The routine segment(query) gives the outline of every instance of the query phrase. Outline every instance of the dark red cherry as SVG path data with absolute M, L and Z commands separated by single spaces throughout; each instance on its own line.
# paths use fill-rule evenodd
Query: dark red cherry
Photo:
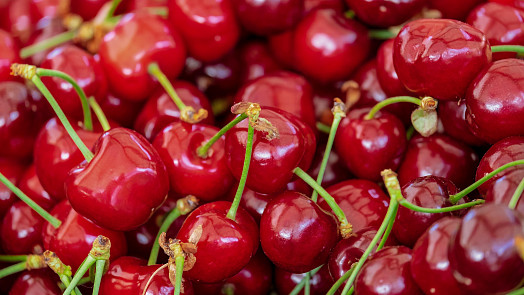
M 44 190 L 36 173 L 36 169 L 34 164 L 28 168 L 21 177 L 18 183 L 18 188 L 24 192 L 28 196 L 42 207 L 47 210 L 52 208 L 56 204 L 56 200 L 51 197 L 48 192 Z
M 399 166 L 406 150 L 407 141 L 404 126 L 401 121 L 394 116 L 386 112 L 381 112 L 376 114 L 373 119 L 365 119 L 371 108 L 364 108 L 362 109 L 355 109 L 349 112 L 346 118 L 341 121 L 335 140 L 335 147 L 338 153 L 344 161 L 349 170 L 358 177 L 374 181 L 381 180 L 380 172 L 385 169 L 391 169 L 396 170 Z
M 370 45 L 370 41 L 365 27 L 353 20 L 345 18 L 344 16 L 331 9 L 320 9 L 312 12 L 300 21 L 294 30 L 292 51 L 295 59 L 294 67 L 305 75 L 315 80 L 323 83 L 341 80 L 348 78 L 353 71 L 365 60 L 369 53 Z
M 333 119 L 333 115 L 332 111 L 334 98 L 344 98 L 345 94 L 339 85 L 327 85 L 313 84 L 313 102 L 315 109 L 315 114 L 318 121 L 325 124 L 329 126 L 332 124 Z M 327 135 L 323 137 L 325 137 L 327 142 Z M 319 142 L 320 140 L 323 138 L 319 138 Z
M 218 60 L 235 47 L 240 35 L 240 28 L 235 15 L 233 3 L 229 0 L 205 0 L 198 2 L 187 0 L 168 0 L 169 14 L 169 20 L 180 32 L 187 46 L 189 54 L 198 60 L 205 61 L 211 61 Z
M 448 180 L 444 178 L 433 176 L 425 176 L 410 181 L 402 187 L 402 195 L 407 201 L 415 205 L 426 208 L 443 208 L 453 205 L 449 200 L 449 196 L 458 192 L 454 184 Z M 434 214 L 417 212 L 404 207 L 400 206 L 398 210 L 395 222 L 392 231 L 398 241 L 402 244 L 411 247 L 415 244 L 420 236 L 436 221 L 444 217 L 453 215 L 453 212 L 441 213 Z
M 465 143 L 471 146 L 481 146 L 487 143 L 474 135 L 470 129 L 466 120 L 466 104 L 464 99 L 459 101 L 445 101 L 439 102 L 438 111 L 438 116 L 444 128 L 445 133 L 454 139 Z
M 56 118 L 52 118 L 41 130 L 35 142 L 34 157 L 34 162 L 37 175 L 43 188 L 55 199 L 59 200 L 66 199 L 64 183 L 71 169 L 82 162 L 84 158 L 82 154 L 70 137 L 61 123 Z M 72 124 L 81 139 L 88 147 L 92 147 L 96 140 L 100 137 L 101 133 L 85 131 L 74 124 Z
M 473 183 L 475 170 L 479 159 L 476 153 L 469 147 L 462 143 L 456 141 L 445 135 L 439 134 L 435 134 L 429 137 L 423 137 L 417 134 L 409 141 L 407 150 L 398 171 L 400 184 L 403 185 L 415 178 L 430 175 L 437 176 L 448 179 L 457 186 L 457 188 L 462 189 Z
M 466 118 L 470 128 L 475 135 L 484 140 L 492 144 L 504 138 L 515 135 L 524 135 L 524 61 L 517 59 L 504 59 L 495 62 L 483 69 L 473 81 L 468 89 L 466 99 Z M 505 91 L 498 91 L 503 88 Z
M 443 18 L 462 20 L 465 20 L 471 10 L 476 6 L 485 0 L 465 0 L 461 1 L 445 0 L 429 0 L 430 7 L 436 9 L 441 12 Z
M 304 6 L 304 0 L 280 0 L 276 1 L 270 0 L 264 0 L 260 1 L 254 0 L 233 0 L 232 2 L 240 22 L 245 29 L 258 35 L 269 35 L 281 32 L 292 28 L 302 17 Z
M 292 29 L 279 34 L 268 36 L 269 47 L 272 53 L 278 62 L 286 68 L 294 68 L 296 63 L 295 57 L 294 46 L 294 41 L 295 31 L 296 30 Z
M 96 225 L 73 210 L 68 202 L 65 200 L 55 206 L 51 213 L 55 217 L 62 221 L 62 225 L 57 229 L 48 223 L 45 224 L 42 233 L 43 240 L 45 249 L 55 252 L 65 264 L 71 266 L 74 273 L 88 254 L 92 247 L 92 244 L 98 235 L 102 235 L 110 239 L 111 243 L 110 255 L 110 259 L 113 260 L 123 255 L 127 252 L 127 247 L 125 237 L 123 233 L 110 230 L 100 227 Z
M 104 99 L 103 97 L 99 103 L 99 104 L 108 119 L 118 123 L 121 127 L 131 128 L 133 125 L 140 112 L 143 108 L 144 104 L 143 102 L 139 102 L 122 99 L 116 96 L 109 92 Z
M 155 139 L 156 135 L 171 123 L 180 121 L 180 111 L 170 96 L 162 89 L 159 89 L 152 94 L 136 118 L 134 125 L 134 129 L 146 137 L 151 143 Z M 213 114 L 210 103 L 204 94 L 196 87 L 190 83 L 183 81 L 176 81 L 172 83 L 175 90 L 183 103 L 197 110 L 202 108 L 208 111 L 208 117 L 200 122 L 206 124 L 214 124 Z
M 242 80 L 244 83 L 266 75 L 276 71 L 283 69 L 272 55 L 266 43 L 257 40 L 245 43 L 239 50 L 240 58 L 242 62 Z
M 114 30 L 106 34 L 99 50 L 101 64 L 105 71 L 111 92 L 125 99 L 138 101 L 145 100 L 156 86 L 156 82 L 148 73 L 149 64 L 156 62 L 167 77 L 172 79 L 178 76 L 182 70 L 186 54 L 183 41 L 177 32 L 162 18 L 149 14 L 126 14 L 118 23 Z
M 352 178 L 351 174 L 347 168 L 341 160 L 341 158 L 335 150 L 332 150 L 325 168 L 324 174 L 321 185 L 324 187 L 330 186 L 335 184 Z M 312 178 L 317 179 L 322 162 L 325 151 L 325 145 L 323 144 L 317 147 L 313 161 L 308 173 Z
M 84 21 L 93 19 L 97 14 L 102 7 L 109 1 L 105 0 L 78 0 L 76 1 L 71 1 L 70 8 L 71 12 L 80 15 Z M 123 6 L 124 3 L 121 3 L 118 7 Z
M 312 97 L 312 88 L 308 81 L 302 76 L 290 72 L 282 71 L 272 73 L 246 83 L 237 93 L 235 99 L 235 103 L 244 101 L 249 102 L 258 103 L 262 106 L 274 107 L 283 110 L 292 114 L 299 118 L 306 123 L 312 128 L 316 128 L 316 123 L 314 107 Z
M 309 271 L 325 263 L 332 249 L 339 239 L 337 222 L 333 215 L 325 211 L 309 198 L 299 192 L 285 191 L 269 202 L 262 216 L 260 223 L 260 237 L 262 249 L 269 259 L 278 267 L 290 272 L 301 273 Z
M 18 46 L 15 41 L 8 32 L 0 29 L 0 81 L 4 81 L 16 79 L 10 75 L 10 71 L 11 73 L 10 67 L 12 63 L 21 62 L 19 55 L 19 51 Z
M 517 249 L 516 242 L 524 236 L 524 225 L 521 215 L 501 204 L 487 204 L 475 209 L 471 210 L 463 219 L 457 232 L 451 239 L 449 246 L 449 258 L 454 276 L 463 292 L 478 294 L 482 293 L 489 294 L 501 294 L 506 293 L 520 286 L 524 275 L 524 262 L 519 254 L 521 251 Z
M 353 227 L 353 232 L 357 232 L 364 228 L 371 226 L 378 228 L 382 222 L 386 214 L 389 201 L 388 197 L 381 189 L 378 185 L 370 181 L 357 179 L 344 181 L 326 188 L 326 189 L 344 212 L 349 222 Z M 319 204 L 325 211 L 331 211 L 327 203 L 321 198 L 319 198 Z
M 458 217 L 444 217 L 436 222 L 430 227 L 425 232 L 418 240 L 413 249 L 411 265 L 411 273 L 415 281 L 425 294 L 434 295 L 459 295 L 463 294 L 458 287 L 457 283 L 453 275 L 453 270 L 450 266 L 448 255 L 448 245 L 451 238 L 458 229 L 461 221 Z
M 114 230 L 129 230 L 144 224 L 166 199 L 169 186 L 169 181 L 166 169 L 158 153 L 146 139 L 136 132 L 126 128 L 113 128 L 102 135 L 94 145 L 94 157 L 90 163 L 85 161 L 71 171 L 65 181 L 66 193 L 69 200 L 77 212 L 92 220 L 99 225 Z
M 355 282 L 355 290 L 356 294 L 384 294 L 384 289 L 390 295 L 402 294 L 405 295 L 421 295 L 423 294 L 416 284 L 412 277 L 410 269 L 410 263 L 412 259 L 411 249 L 403 246 L 397 246 L 393 247 L 386 247 L 374 254 L 364 265 L 358 275 Z
M 276 291 L 277 289 L 278 294 L 290 294 L 297 284 L 299 284 L 304 278 L 306 274 L 305 273 L 299 274 L 288 272 L 284 270 L 277 267 L 275 270 L 275 276 L 274 280 Z M 324 265 L 315 275 L 311 276 L 310 281 L 310 295 L 325 295 L 334 283 L 334 281 L 331 277 L 327 265 Z M 304 295 L 304 290 L 297 294 Z
M 253 217 L 258 224 L 260 224 L 260 220 L 262 215 L 264 211 L 267 206 L 268 202 L 278 195 L 278 193 L 274 194 L 264 194 L 257 192 L 245 187 L 240 201 L 240 205 Z M 238 184 L 232 186 L 225 199 L 229 201 L 233 201 L 237 190 Z
M 29 253 L 39 254 L 43 253 L 42 229 L 45 222 L 45 220 L 31 208 L 22 201 L 16 201 L 11 207 L 7 213 L 3 217 L 2 224 L 0 230 L 0 238 L 2 249 L 9 254 L 31 254 Z
M 390 39 L 381 44 L 377 53 L 377 66 L 376 70 L 378 79 L 382 88 L 388 97 L 407 95 L 411 94 L 404 86 L 401 81 L 400 81 L 394 65 L 393 56 L 395 39 Z
M 62 294 L 61 290 L 58 286 L 58 277 L 51 270 L 47 269 L 34 269 L 36 270 L 25 271 L 20 275 L 11 289 L 9 295 L 58 295 Z
M 518 186 L 524 177 L 524 169 L 520 168 L 520 169 L 503 173 L 505 175 L 498 178 L 487 190 L 484 195 L 485 203 L 492 203 L 508 205 L 510 201 Z M 516 210 L 523 214 L 524 214 L 524 202 L 521 194 L 519 201 L 517 203 Z
M 25 168 L 22 163 L 6 158 L 0 158 L 0 172 L 10 181 L 16 185 L 20 179 L 24 172 Z M 7 187 L 0 183 L 0 216 L 4 216 L 11 206 L 17 199 L 17 198 Z
M 259 238 L 258 227 L 253 218 L 243 209 L 239 207 L 234 221 L 226 217 L 228 211 L 232 203 L 224 201 L 217 201 L 200 206 L 187 217 L 177 236 L 183 244 L 189 242 L 190 236 L 196 231 L 201 231 L 202 233 L 200 238 L 196 244 L 197 248 L 195 255 L 196 261 L 194 266 L 191 270 L 187 271 L 188 278 L 206 283 L 218 282 L 234 275 L 249 263 L 250 259 L 257 251 Z
M 138 286 L 138 294 L 146 294 L 165 295 L 169 295 L 174 294 L 174 287 L 170 280 L 169 268 L 165 268 L 159 272 L 155 273 L 162 265 L 153 265 L 149 266 L 144 266 L 139 269 Z M 182 289 L 180 293 L 182 295 L 193 295 L 194 293 L 191 281 L 185 277 L 185 274 L 182 279 Z M 155 277 L 152 277 L 153 273 Z M 110 293 L 113 295 L 114 293 Z
M 399 25 L 411 18 L 421 10 L 426 4 L 426 0 L 409 0 L 405 1 L 383 0 L 373 0 L 369 1 L 363 0 L 344 0 L 347 4 L 355 13 L 359 20 L 360 20 L 366 24 L 373 26 L 387 28 L 387 27 Z
M 267 295 L 271 288 L 273 270 L 270 262 L 264 255 L 260 249 L 257 253 L 243 269 L 234 276 L 225 281 L 222 286 L 222 290 L 233 290 L 235 294 Z
M 73 45 L 66 45 L 51 51 L 43 61 L 40 67 L 42 68 L 61 71 L 69 75 L 75 80 L 84 91 L 87 97 L 94 96 L 98 101 L 107 95 L 107 82 L 102 68 L 89 53 Z M 79 119 L 83 118 L 81 102 L 77 93 L 70 83 L 60 78 L 52 77 L 43 77 L 42 81 L 47 87 L 59 104 L 64 112 L 69 116 Z
M 447 19 L 422 19 L 413 21 L 405 25 L 397 36 L 394 42 L 393 60 L 396 71 L 400 80 L 407 89 L 419 95 L 427 95 L 442 100 L 458 100 L 465 97 L 467 87 L 482 68 L 491 62 L 491 49 L 486 37 L 481 31 L 465 23 Z
M 166 167 L 169 176 L 170 184 L 170 189 L 180 195 L 193 195 L 203 202 L 210 202 L 216 200 L 227 193 L 234 182 L 234 178 L 227 165 L 227 161 L 225 149 L 225 140 L 223 138 L 214 143 L 208 152 L 208 158 L 203 158 L 198 155 L 197 150 L 205 143 L 217 133 L 219 129 L 213 126 L 201 124 L 191 124 L 183 122 L 177 122 L 169 125 L 164 129 L 160 133 L 156 138 L 153 145 L 158 152 Z
M 321 9 L 326 8 L 332 9 L 338 12 L 339 13 L 344 13 L 344 12 L 346 8 L 342 0 L 304 0 L 304 15 L 306 15 L 313 11 L 317 9 Z

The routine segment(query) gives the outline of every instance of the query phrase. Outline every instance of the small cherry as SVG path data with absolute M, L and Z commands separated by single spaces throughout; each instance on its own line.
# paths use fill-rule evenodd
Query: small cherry
M 280 294 L 290 294 L 299 283 L 304 280 L 306 273 L 299 274 L 288 272 L 284 270 L 277 267 L 275 270 L 274 281 L 276 290 Z M 330 275 L 327 265 L 323 265 L 314 275 L 311 275 L 310 281 L 310 294 L 315 295 L 321 295 L 325 294 L 329 289 L 333 283 L 333 280 Z M 304 294 L 304 291 L 297 294 Z
M 392 1 L 390 0 L 375 0 L 371 1 L 361 0 L 344 0 L 347 4 L 355 13 L 359 20 L 370 26 L 387 28 L 391 26 L 399 25 L 413 17 L 416 14 L 421 11 L 425 4 L 425 0 Z
M 24 272 L 20 275 L 11 289 L 8 295 L 17 295 L 21 294 L 28 295 L 59 295 L 63 293 L 58 286 L 56 276 L 50 271 L 46 269 L 37 269 Z
M 30 207 L 21 201 L 16 201 L 11 207 L 7 213 L 3 216 L 2 223 L 0 230 L 0 240 L 2 248 L 7 254 L 39 254 L 43 253 L 43 249 L 42 230 L 45 223 L 44 219 Z
M 266 0 L 261 1 L 249 0 L 232 0 L 233 4 L 240 22 L 245 29 L 258 35 L 269 35 L 281 32 L 292 28 L 302 17 L 304 6 L 304 0 L 282 0 L 278 1 Z

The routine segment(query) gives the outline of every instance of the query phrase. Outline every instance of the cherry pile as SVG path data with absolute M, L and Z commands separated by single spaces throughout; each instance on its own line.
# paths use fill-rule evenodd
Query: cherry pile
M 99 294 L 103 295 L 232 294 L 363 294 L 524 294 L 524 167 L 524 2 L 517 0 L 0 0 L 0 293 L 12 295 Z

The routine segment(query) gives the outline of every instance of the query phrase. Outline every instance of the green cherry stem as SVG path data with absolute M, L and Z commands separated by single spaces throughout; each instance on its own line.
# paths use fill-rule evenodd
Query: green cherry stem
M 420 99 L 414 97 L 408 96 L 395 96 L 397 97 L 392 97 L 384 100 L 380 102 L 373 106 L 373 107 L 365 117 L 366 121 L 367 120 L 373 119 L 376 113 L 383 108 L 394 103 L 405 102 L 416 104 L 416 105 L 421 106 L 422 103 Z
M 311 272 L 307 272 L 305 276 L 304 287 L 304 295 L 310 295 L 310 293 L 311 285 L 310 287 Z
M 452 204 L 456 204 L 459 200 L 473 191 L 490 179 L 499 173 L 505 170 L 505 169 L 519 165 L 524 165 L 524 159 L 522 160 L 518 160 L 505 164 L 489 173 L 477 181 L 458 193 L 449 197 Z
M 16 273 L 22 272 L 22 271 L 26 270 L 27 266 L 26 262 L 24 261 L 25 262 L 20 262 L 16 264 L 9 266 L 0 270 L 0 279 Z
M 66 288 L 71 284 L 71 278 L 72 274 L 71 267 L 64 264 L 55 253 L 47 250 L 43 254 L 46 265 L 58 275 L 61 281 Z M 72 293 L 74 295 L 81 295 L 80 289 L 76 288 Z
M 389 236 L 391 232 L 395 221 L 395 217 L 396 217 L 398 211 L 399 205 L 396 201 L 392 210 L 394 210 L 394 212 L 392 214 L 394 217 L 390 219 L 388 225 L 380 242 L 378 246 L 377 247 L 376 251 L 378 251 L 383 248 L 387 241 L 387 239 Z
M 4 185 L 10 190 L 21 200 L 37 213 L 44 219 L 50 223 L 53 227 L 57 228 L 61 225 L 61 221 L 54 217 L 48 212 L 35 202 L 23 192 L 18 188 L 7 178 L 0 172 L 0 182 Z
M 70 41 L 74 39 L 77 33 L 77 30 L 71 30 L 59 34 L 39 42 L 26 47 L 22 48 L 20 52 L 20 58 L 24 59 L 28 58 L 38 53 L 55 47 Z
M 25 261 L 20 262 L 2 269 L 0 271 L 0 279 L 5 277 L 25 270 L 36 269 L 41 269 L 46 267 L 47 266 L 44 261 L 44 257 L 41 255 L 26 255 L 26 257 Z
M 106 21 L 110 21 L 119 5 L 122 1 L 123 0 L 112 0 L 111 6 L 106 16 Z
M 93 110 L 98 120 L 102 127 L 105 132 L 111 129 L 106 116 L 102 109 L 94 97 L 90 97 L 88 100 L 90 106 Z
M 0 255 L 0 262 L 19 262 L 26 261 L 27 259 L 27 255 Z
M 97 260 L 95 265 L 96 269 L 95 278 L 93 284 L 93 295 L 98 295 L 99 293 L 100 285 L 102 277 L 104 273 L 104 271 L 106 264 L 106 260 Z
M 77 93 L 80 99 L 83 111 L 84 121 L 84 128 L 89 131 L 93 131 L 92 116 L 87 97 L 84 91 L 73 78 L 69 75 L 63 72 L 49 69 L 37 68 L 36 73 L 39 77 L 54 77 L 62 79 L 66 81 L 71 84 Z
M 175 264 L 176 268 L 175 275 L 175 287 L 174 294 L 176 295 L 180 295 L 182 283 L 184 264 L 185 259 L 184 256 L 176 256 L 175 259 Z
M 321 132 L 328 134 L 330 133 L 331 127 L 321 122 L 317 122 L 316 124 L 317 130 L 319 130 Z
M 520 55 L 524 55 L 524 46 L 520 45 L 497 45 L 495 46 L 491 46 L 491 51 L 494 52 L 514 52 Z
M 83 285 L 87 283 L 89 283 L 91 282 L 91 278 L 87 277 L 82 278 L 78 283 L 77 286 Z M 69 286 L 69 284 L 66 286 L 63 282 L 59 284 L 59 287 L 63 290 Z M 78 291 L 76 291 L 77 289 L 74 290 L 77 292 L 78 295 Z
M 208 156 L 208 152 L 209 150 L 215 142 L 219 140 L 223 135 L 233 127 L 248 117 L 247 114 L 243 113 L 238 116 L 221 129 L 211 138 L 204 144 L 197 149 L 197 153 L 199 157 L 203 158 L 207 158 Z
M 509 208 L 514 210 L 524 190 L 524 178 L 523 178 L 517 187 L 508 205 Z
M 388 40 L 396 37 L 396 34 L 393 32 L 387 29 L 383 29 L 381 30 L 369 30 L 368 34 L 370 38 L 374 39 L 383 40 Z
M 508 293 L 505 295 L 524 295 L 524 287 L 519 289 L 518 289 Z
M 485 203 L 485 201 L 483 200 L 477 200 L 463 204 L 440 208 L 426 208 L 415 205 L 404 199 L 400 199 L 402 200 L 398 200 L 399 204 L 413 211 L 424 213 L 442 213 L 455 211 L 475 206 L 481 204 Z
M 294 288 L 289 294 L 290 295 L 298 295 L 302 290 L 305 286 L 306 280 L 306 276 L 304 276 L 304 277 Z M 309 272 L 311 277 L 313 277 L 323 266 L 323 265 L 314 269 Z
M 355 266 L 352 266 L 344 275 L 335 282 L 326 294 L 327 295 L 334 295 L 336 292 L 345 281 L 350 277 L 354 270 Z

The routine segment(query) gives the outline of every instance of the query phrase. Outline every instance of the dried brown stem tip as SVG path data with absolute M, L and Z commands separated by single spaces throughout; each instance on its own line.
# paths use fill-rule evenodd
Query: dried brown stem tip
M 71 267 L 64 264 L 56 254 L 56 253 L 46 250 L 43 255 L 45 263 L 46 263 L 48 267 L 52 269 L 56 274 L 61 275 L 72 276 L 72 274 Z
M 360 99 L 361 93 L 359 84 L 356 81 L 350 80 L 342 84 L 341 90 L 346 93 L 346 101 L 345 103 L 348 109 L 350 108 L 357 103 Z
M 231 107 L 231 112 L 234 114 L 245 114 L 248 116 L 250 124 L 252 125 L 255 130 L 266 133 L 266 139 L 271 140 L 279 138 L 279 132 L 268 120 L 263 118 L 259 118 L 260 113 L 261 109 L 260 105 L 256 103 L 245 102 L 241 102 L 236 104 Z
M 185 215 L 189 213 L 197 207 L 199 201 L 196 197 L 192 195 L 189 195 L 184 198 L 177 200 L 177 205 L 176 203 L 177 208 L 181 214 L 181 215 Z
M 109 260 L 110 254 L 111 243 L 109 239 L 108 238 L 101 235 L 100 235 L 94 240 L 92 248 L 89 254 L 89 255 L 98 260 Z
M 204 109 L 199 109 L 197 113 L 194 108 L 190 106 L 186 106 L 182 111 L 181 109 L 181 117 L 180 117 L 182 121 L 193 124 L 201 121 L 207 118 L 208 114 L 208 111 Z
M 28 270 L 37 269 L 41 269 L 47 267 L 47 264 L 45 263 L 44 256 L 42 255 L 28 255 L 26 261 L 26 269 Z
M 339 98 L 335 98 L 334 101 L 334 105 L 331 111 L 332 111 L 333 115 L 339 114 L 342 117 L 346 117 L 346 106 L 343 101 Z
M 427 96 L 421 99 L 421 108 L 426 111 L 434 110 L 436 109 L 438 105 L 438 101 L 431 97 Z
M 18 76 L 28 80 L 31 80 L 36 74 L 37 67 L 33 65 L 23 64 L 13 63 L 11 66 L 11 75 L 16 76 Z

